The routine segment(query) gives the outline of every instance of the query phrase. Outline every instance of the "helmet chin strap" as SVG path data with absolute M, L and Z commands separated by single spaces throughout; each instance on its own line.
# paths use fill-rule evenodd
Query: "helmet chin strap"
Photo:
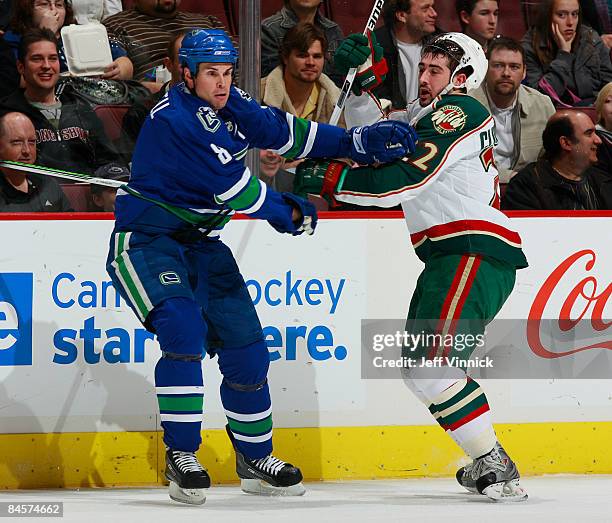
M 410 124 L 415 126 L 418 121 L 427 114 L 433 109 L 433 105 L 437 99 L 447 94 L 454 89 L 459 89 L 465 86 L 465 83 L 459 86 L 454 85 L 451 78 L 451 82 L 439 93 L 438 93 L 430 103 L 420 109 L 418 113 L 411 119 Z

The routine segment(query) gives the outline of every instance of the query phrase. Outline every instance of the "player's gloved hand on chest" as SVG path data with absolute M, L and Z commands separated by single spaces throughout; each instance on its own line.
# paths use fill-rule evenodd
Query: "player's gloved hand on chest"
M 284 233 L 290 233 L 295 236 L 300 235 L 305 232 L 308 236 L 314 234 L 318 219 L 316 209 L 313 204 L 302 198 L 287 192 L 281 194 L 286 203 L 290 205 L 293 209 L 297 210 L 300 217 L 298 221 L 293 223 L 294 228 L 290 229 L 285 225 L 275 222 L 269 221 L 270 225 L 279 232 Z
M 310 159 L 301 163 L 296 170 L 294 182 L 294 191 L 300 194 L 319 194 L 326 199 L 332 208 L 340 206 L 334 196 L 344 175 L 350 168 L 346 163 L 336 160 L 316 160 Z
M 418 135 L 412 126 L 406 123 L 392 120 L 385 120 L 369 126 L 355 127 L 348 131 L 352 139 L 351 158 L 361 164 L 384 163 L 410 155 L 414 152 L 418 139 Z
M 351 68 L 359 68 L 352 86 L 352 90 L 357 96 L 378 86 L 385 80 L 388 69 L 387 62 L 383 56 L 384 52 L 373 33 L 369 31 L 367 36 L 362 34 L 350 34 L 339 46 L 334 55 L 334 66 L 339 73 L 346 75 Z

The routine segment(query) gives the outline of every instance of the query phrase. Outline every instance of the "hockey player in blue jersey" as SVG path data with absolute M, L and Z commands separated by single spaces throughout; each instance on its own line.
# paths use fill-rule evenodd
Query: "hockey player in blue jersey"
M 107 268 L 116 287 L 146 327 L 157 334 L 162 353 L 155 370 L 155 384 L 166 451 L 166 476 L 170 483 L 170 495 L 174 500 L 195 504 L 203 504 L 211 480 L 194 455 L 202 440 L 200 435 L 203 407 L 203 385 L 201 362 L 205 351 L 216 357 L 223 377 L 220 392 L 228 423 L 226 428 L 236 453 L 237 473 L 244 491 L 257 494 L 283 493 L 295 495 L 304 494 L 300 469 L 273 456 L 271 403 L 267 380 L 269 355 L 255 308 L 230 250 L 219 239 L 219 232 L 236 211 L 266 220 L 280 233 L 312 234 L 317 224 L 316 210 L 310 203 L 291 194 L 275 192 L 252 176 L 242 161 L 249 147 L 272 149 L 289 158 L 316 157 L 351 157 L 360 163 L 385 162 L 413 152 L 416 136 L 411 127 L 394 121 L 350 130 L 303 120 L 274 108 L 262 108 L 247 94 L 230 84 L 238 54 L 224 31 L 195 29 L 185 36 L 179 53 L 185 82 L 171 89 L 152 110 L 143 127 L 134 152 L 130 183 L 118 191 L 116 203 L 116 224 L 111 240 Z

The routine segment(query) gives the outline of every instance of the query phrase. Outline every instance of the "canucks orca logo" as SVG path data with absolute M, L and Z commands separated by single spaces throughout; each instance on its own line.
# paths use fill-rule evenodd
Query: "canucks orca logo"
M 208 107 L 200 107 L 196 115 L 205 129 L 211 133 L 215 133 L 219 128 L 221 124 L 221 120 L 217 116 L 215 112 L 212 108 Z

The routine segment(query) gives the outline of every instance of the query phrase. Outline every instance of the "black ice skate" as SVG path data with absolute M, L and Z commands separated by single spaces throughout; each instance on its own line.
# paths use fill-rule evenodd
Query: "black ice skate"
M 478 493 L 475 480 L 471 476 L 473 466 L 473 462 L 457 470 L 456 474 L 456 478 L 460 485 L 464 487 L 467 490 L 472 493 Z
M 241 489 L 247 493 L 261 495 L 276 495 L 299 496 L 305 494 L 305 489 L 301 482 L 302 476 L 300 469 L 292 465 L 270 455 L 264 458 L 251 460 L 242 454 L 236 447 L 236 443 L 230 428 L 226 424 L 226 430 L 234 448 L 236 456 L 236 471 L 241 481 Z
M 204 503 L 206 498 L 204 489 L 210 488 L 210 478 L 208 474 L 198 461 L 194 453 L 175 450 L 171 449 L 167 449 L 166 454 L 166 466 L 165 477 L 170 482 L 169 487 L 169 492 L 170 498 L 176 501 L 184 503 L 199 505 Z
M 500 444 L 496 442 L 495 446 L 489 453 L 474 460 L 471 475 L 472 479 L 475 483 L 478 492 L 485 495 L 495 501 L 523 501 L 527 499 L 527 493 L 519 484 L 520 475 L 516 466 Z

